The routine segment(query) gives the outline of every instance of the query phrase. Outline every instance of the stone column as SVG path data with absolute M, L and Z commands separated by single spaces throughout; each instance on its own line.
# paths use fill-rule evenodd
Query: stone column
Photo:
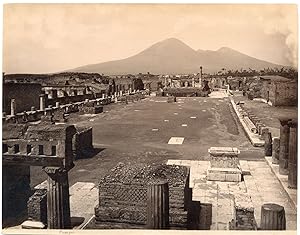
M 48 180 L 47 195 L 47 215 L 48 229 L 70 229 L 71 227 L 70 209 L 69 194 L 68 172 L 62 168 L 54 167 L 45 167 L 44 170 L 48 176 L 47 182 Z
M 11 99 L 11 116 L 14 116 L 16 113 L 16 104 L 15 99 Z
M 276 204 L 270 203 L 266 203 L 268 204 L 264 204 L 261 209 L 261 230 L 285 230 L 286 228 L 286 224 L 285 211 L 284 207 Z
M 280 139 L 278 137 L 274 137 L 272 143 L 273 141 L 272 148 L 272 163 L 274 164 L 278 164 L 279 162 L 279 155 L 280 143 Z
M 163 182 L 158 182 L 152 183 L 148 186 L 147 195 L 147 228 L 152 229 L 161 229 L 168 228 L 169 226 L 169 193 L 168 182 L 161 181 Z
M 265 156 L 272 156 L 272 137 L 271 132 L 267 132 L 269 133 L 265 133 L 264 136 L 265 142 L 264 146 L 265 152 Z
M 280 119 L 279 120 L 281 125 L 280 130 L 280 141 L 279 160 L 279 173 L 283 175 L 288 175 L 288 164 L 289 146 L 289 129 L 288 122 L 291 120 L 286 118 L 282 118 Z
M 288 124 L 290 128 L 289 141 L 289 149 L 288 168 L 288 187 L 291 188 L 297 188 L 297 120 L 292 120 L 294 121 L 290 121 Z
M 40 97 L 40 110 L 43 111 L 45 110 L 45 94 L 41 94 Z

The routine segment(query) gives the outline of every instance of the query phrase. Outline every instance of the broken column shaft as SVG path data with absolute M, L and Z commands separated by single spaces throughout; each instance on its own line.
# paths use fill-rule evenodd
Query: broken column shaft
M 148 197 L 147 202 L 147 228 L 152 229 L 161 229 L 168 228 L 169 226 L 169 193 L 168 182 L 154 182 L 156 183 L 151 183 L 148 187 L 147 193 Z
M 289 148 L 288 167 L 288 187 L 291 188 L 297 188 L 297 121 L 295 120 L 291 121 L 288 124 L 290 128 L 289 141 Z
M 69 193 L 68 172 L 62 168 L 54 167 L 45 167 L 44 170 L 47 173 L 48 177 L 47 201 L 47 215 L 48 219 L 47 220 L 49 229 L 67 229 L 71 228 L 70 209 L 69 197 Z
M 281 125 L 280 130 L 280 141 L 279 160 L 279 173 L 283 175 L 287 175 L 288 173 L 288 164 L 289 146 L 289 129 L 288 122 L 291 120 L 286 118 L 282 118 L 280 119 L 279 120 Z

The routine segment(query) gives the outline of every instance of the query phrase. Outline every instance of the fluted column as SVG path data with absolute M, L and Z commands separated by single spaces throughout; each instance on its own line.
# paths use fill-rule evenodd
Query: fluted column
M 161 229 L 168 228 L 169 226 L 169 193 L 168 182 L 162 181 L 163 182 L 158 182 L 152 183 L 148 186 L 147 195 L 148 193 L 147 210 L 147 227 L 150 229 Z
M 279 120 L 281 125 L 280 130 L 280 141 L 279 160 L 279 173 L 283 175 L 287 175 L 288 173 L 288 164 L 289 146 L 289 129 L 288 122 L 291 120 L 286 118 L 282 118 L 280 119 Z
M 288 172 L 289 170 L 288 177 L 288 187 L 291 188 L 297 188 L 297 121 L 295 120 L 291 121 L 288 124 L 290 128 L 289 141 L 289 149 L 288 168 Z
M 274 164 L 278 164 L 279 162 L 279 155 L 280 143 L 280 139 L 278 137 L 274 137 L 272 143 L 273 143 L 272 146 L 272 163 Z
M 49 229 L 67 229 L 71 228 L 70 210 L 69 193 L 68 172 L 64 169 L 56 167 L 45 167 L 44 170 L 48 175 L 47 202 L 47 215 L 48 219 L 47 220 Z

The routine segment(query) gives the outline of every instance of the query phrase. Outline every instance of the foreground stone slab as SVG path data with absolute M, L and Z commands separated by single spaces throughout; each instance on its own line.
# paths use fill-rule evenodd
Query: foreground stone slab
M 45 226 L 42 222 L 32 221 L 26 220 L 28 221 L 23 222 L 21 225 L 22 228 L 25 229 L 44 229 L 45 227 Z

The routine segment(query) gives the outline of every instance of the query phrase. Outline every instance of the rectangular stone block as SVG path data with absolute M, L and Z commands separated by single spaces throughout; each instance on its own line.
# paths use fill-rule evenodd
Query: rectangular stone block
M 227 147 L 211 147 L 208 151 L 210 154 L 211 158 L 210 163 L 211 163 L 211 167 L 222 168 L 237 168 L 239 164 L 238 156 L 240 152 L 237 148 Z
M 214 181 L 226 181 L 226 174 L 221 172 L 220 173 L 214 172 L 210 172 L 210 173 L 208 172 L 207 176 L 207 180 Z
M 228 182 L 241 182 L 241 174 L 225 174 L 225 181 Z

